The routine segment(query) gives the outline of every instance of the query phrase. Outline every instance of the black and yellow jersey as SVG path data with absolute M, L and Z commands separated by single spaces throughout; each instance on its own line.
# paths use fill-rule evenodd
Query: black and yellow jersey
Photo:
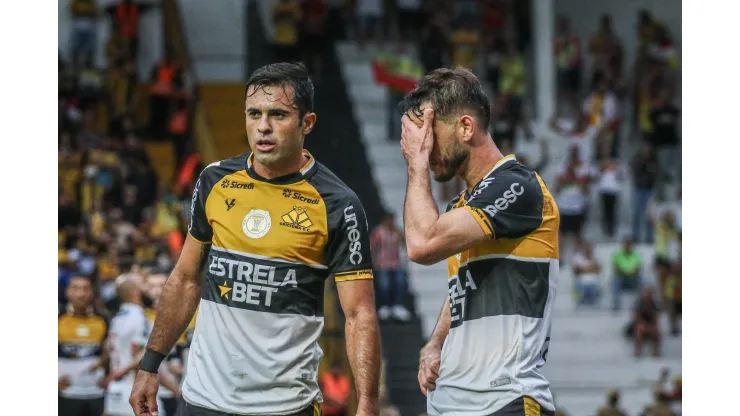
M 470 193 L 466 191 L 451 202 L 447 210 L 464 209 L 470 212 L 490 239 L 448 259 L 448 283 L 451 320 L 450 330 L 444 344 L 436 389 L 428 395 L 430 414 L 494 414 L 509 402 L 526 395 L 534 406 L 555 410 L 549 384 L 540 371 L 547 355 L 551 324 L 551 311 L 556 292 L 559 271 L 558 240 L 560 216 L 558 208 L 546 185 L 535 171 L 519 163 L 511 154 L 500 160 Z
M 372 278 L 367 224 L 363 208 L 355 193 L 325 167 L 304 151 L 306 162 L 301 171 L 273 179 L 263 178 L 253 170 L 251 153 L 210 164 L 201 174 L 193 194 L 189 232 L 192 238 L 205 244 L 212 244 L 205 268 L 205 274 L 195 332 L 189 354 L 183 391 L 184 398 L 193 404 L 228 413 L 271 414 L 288 414 L 302 410 L 321 395 L 317 381 L 318 365 L 323 354 L 317 342 L 323 327 L 323 292 L 326 278 L 332 276 L 338 282 Z
M 92 311 L 82 314 L 75 314 L 68 308 L 58 315 L 58 366 L 59 376 L 66 376 L 72 384 L 58 393 L 63 397 L 81 399 L 103 397 L 105 391 L 96 384 L 105 375 L 103 368 L 93 372 L 88 371 L 100 358 L 108 331 L 108 322 L 105 317 Z

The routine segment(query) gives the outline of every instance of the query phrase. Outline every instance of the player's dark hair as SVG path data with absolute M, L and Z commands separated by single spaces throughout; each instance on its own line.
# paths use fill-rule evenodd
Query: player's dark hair
M 254 86 L 255 88 L 253 93 L 262 88 L 270 86 L 292 87 L 294 92 L 293 101 L 292 105 L 296 107 L 299 111 L 299 117 L 303 117 L 306 113 L 313 111 L 314 103 L 314 86 L 310 78 L 307 68 L 301 63 L 294 63 L 282 62 L 280 63 L 268 64 L 254 71 L 246 84 L 244 96 L 244 100 L 246 100 L 250 86 Z
M 430 101 L 434 110 L 435 118 L 447 121 L 452 117 L 464 112 L 470 112 L 480 123 L 479 127 L 488 130 L 491 114 L 491 103 L 479 80 L 470 70 L 459 67 L 455 69 L 440 68 L 433 71 L 423 77 L 411 93 L 406 96 L 399 105 L 399 111 L 403 114 L 410 111 L 421 118 L 423 114 L 421 107 L 422 103 Z

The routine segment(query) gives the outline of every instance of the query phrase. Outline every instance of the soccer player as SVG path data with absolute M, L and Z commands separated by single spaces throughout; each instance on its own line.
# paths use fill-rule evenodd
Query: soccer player
M 58 348 L 59 392 L 58 409 L 60 415 L 100 416 L 104 411 L 104 391 L 103 387 L 105 376 L 103 369 L 94 365 L 102 355 L 104 342 L 108 331 L 108 323 L 104 317 L 96 313 L 93 308 L 94 295 L 91 281 L 87 277 L 73 276 L 70 280 L 65 294 L 69 302 L 66 310 L 60 313 L 58 319 Z
M 323 292 L 326 279 L 331 276 L 337 283 L 338 296 L 346 317 L 346 344 L 358 395 L 358 415 L 377 415 L 380 354 L 379 333 L 375 308 L 367 223 L 362 205 L 353 191 L 303 149 L 305 136 L 311 132 L 317 117 L 313 110 L 313 84 L 302 64 L 276 63 L 257 69 L 248 81 L 245 93 L 246 130 L 252 152 L 211 164 L 201 174 L 193 193 L 189 231 L 182 253 L 160 296 L 155 324 L 129 401 L 139 416 L 156 413 L 157 368 L 185 328 L 200 303 L 177 415 L 320 415 L 318 376 L 318 365 L 323 353 L 317 342 L 323 328 Z
M 116 278 L 116 285 L 117 293 L 122 303 L 118 312 L 112 319 L 107 344 L 110 357 L 110 380 L 105 400 L 105 413 L 109 416 L 131 416 L 132 411 L 126 400 L 134 385 L 136 363 L 145 344 L 150 327 L 143 306 L 143 282 L 141 276 L 134 274 L 125 274 Z
M 419 384 L 427 398 L 428 414 L 433 415 L 553 415 L 555 408 L 548 382 L 541 372 L 548 350 L 552 307 L 557 284 L 559 211 L 546 185 L 535 171 L 519 163 L 513 155 L 503 156 L 488 133 L 491 105 L 477 78 L 466 69 L 437 69 L 424 77 L 403 103 L 401 148 L 408 164 L 408 185 L 404 211 L 405 228 L 409 259 L 422 264 L 431 264 L 447 258 L 449 293 L 432 336 L 420 353 Z M 439 215 L 431 193 L 429 169 L 437 181 L 446 181 L 458 175 L 467 185 L 467 189 L 450 202 L 446 213 Z

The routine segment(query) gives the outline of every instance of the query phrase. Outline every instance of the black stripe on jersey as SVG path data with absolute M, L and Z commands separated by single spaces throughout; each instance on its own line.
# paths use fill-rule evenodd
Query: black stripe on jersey
M 448 281 L 452 322 L 450 327 L 460 326 L 462 322 L 490 316 L 513 315 L 536 318 L 542 318 L 549 293 L 549 261 L 540 262 L 522 261 L 505 258 L 494 258 L 475 261 L 460 268 L 459 275 Z
M 230 252 L 211 250 L 206 267 L 206 275 L 202 291 L 202 299 L 211 301 L 232 307 L 263 312 L 286 314 L 296 314 L 308 316 L 323 316 L 323 292 L 327 271 L 310 267 L 306 265 L 288 263 L 249 257 Z

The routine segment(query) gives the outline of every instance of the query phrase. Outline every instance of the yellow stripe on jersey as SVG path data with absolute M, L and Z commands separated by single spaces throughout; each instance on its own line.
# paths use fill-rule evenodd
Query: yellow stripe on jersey
M 475 207 L 467 206 L 462 207 L 470 212 L 483 230 L 487 237 L 491 238 L 495 238 L 495 233 L 489 219 L 486 215 L 481 209 Z
M 212 242 L 208 241 L 209 242 L 203 241 L 202 241 L 196 238 L 189 232 L 188 233 L 188 234 L 192 239 L 201 244 L 205 244 L 204 245 L 208 244 L 212 244 Z
M 213 231 L 214 239 L 213 244 L 220 247 L 254 255 L 276 258 L 312 265 L 324 265 L 324 250 L 329 238 L 326 207 L 323 199 L 317 190 L 307 181 L 286 185 L 273 184 L 261 182 L 252 188 L 240 186 L 256 182 L 245 171 L 241 170 L 223 177 L 212 189 L 206 202 L 206 213 Z M 233 207 L 228 206 L 233 199 Z M 235 183 L 241 185 L 234 187 Z
M 541 416 L 541 407 L 539 403 L 535 400 L 528 396 L 524 396 L 523 400 L 524 402 L 524 410 L 525 416 Z
M 373 279 L 373 273 L 371 269 L 364 269 L 362 270 L 352 271 L 337 273 L 334 276 L 336 282 L 350 281 L 355 280 L 362 280 Z

